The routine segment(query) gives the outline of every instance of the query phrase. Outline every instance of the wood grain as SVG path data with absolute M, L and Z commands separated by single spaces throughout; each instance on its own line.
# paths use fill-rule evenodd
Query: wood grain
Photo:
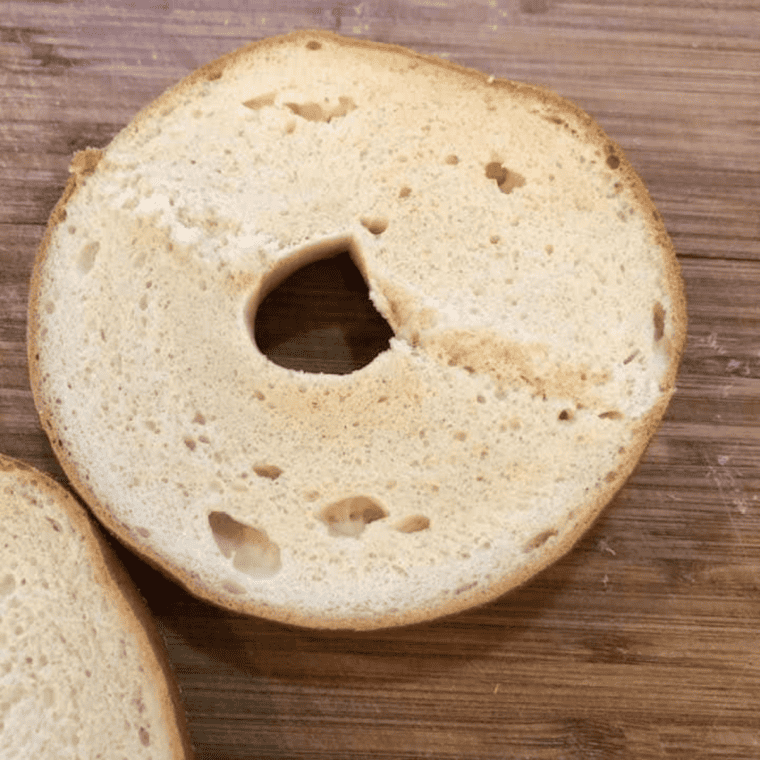
M 0 448 L 66 481 L 39 426 L 28 383 L 25 344 L 27 281 L 47 217 L 63 188 L 71 153 L 84 146 L 102 146 L 150 99 L 195 67 L 252 39 L 297 28 L 316 27 L 402 44 L 505 77 L 548 85 L 589 110 L 623 147 L 648 184 L 678 250 L 689 298 L 689 340 L 674 400 L 644 460 L 604 514 L 571 553 L 526 586 L 482 608 L 430 624 L 368 634 L 321 634 L 227 614 L 192 598 L 121 548 L 120 553 L 159 621 L 180 683 L 199 759 L 259 758 L 443 758 L 556 760 L 574 758 L 760 758 L 760 177 L 760 14 L 754 2 L 696 0 L 615 3 L 542 0 L 308 2 L 175 0 L 165 3 L 61 0 L 54 2 L 4 2 L 0 17 Z M 341 288 L 324 288 L 323 303 L 340 297 Z

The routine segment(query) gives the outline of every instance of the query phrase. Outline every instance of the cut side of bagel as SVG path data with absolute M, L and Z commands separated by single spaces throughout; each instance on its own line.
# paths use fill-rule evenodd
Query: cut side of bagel
M 49 477 L 16 460 L 0 455 L 0 510 L 3 518 L 0 545 L 0 755 L 4 758 L 127 758 L 131 760 L 178 760 L 192 757 L 179 697 L 162 644 L 141 598 L 113 553 L 74 497 Z
M 660 216 L 623 152 L 584 111 L 544 88 L 506 81 L 400 48 L 312 31 L 260 41 L 201 68 L 148 106 L 104 149 L 76 154 L 65 194 L 54 211 L 34 268 L 29 315 L 29 355 L 34 395 L 43 425 L 73 485 L 108 529 L 198 596 L 230 609 L 303 626 L 367 629 L 422 621 L 484 603 L 522 583 L 568 550 L 628 477 L 661 419 L 673 390 L 686 332 L 686 309 L 678 263 Z M 255 341 L 256 312 L 263 299 L 297 269 L 347 250 L 366 282 L 372 302 L 394 331 L 388 348 L 359 370 L 343 375 L 300 372 L 270 362 Z

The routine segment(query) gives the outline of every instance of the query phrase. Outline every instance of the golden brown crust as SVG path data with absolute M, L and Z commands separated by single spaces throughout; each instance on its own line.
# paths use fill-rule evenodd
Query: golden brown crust
M 55 431 L 55 406 L 44 395 L 36 356 L 39 328 L 37 317 L 40 286 L 38 278 L 43 265 L 52 230 L 65 219 L 67 203 L 95 169 L 103 153 L 90 151 L 78 155 L 72 163 L 72 176 L 60 201 L 53 213 L 35 263 L 29 311 L 29 362 L 32 386 L 42 422 L 51 439 L 54 450 L 76 489 L 107 528 L 169 577 L 180 582 L 191 592 L 221 607 L 276 619 L 284 623 L 313 628 L 325 627 L 367 629 L 404 625 L 454 613 L 486 602 L 520 585 L 565 554 L 596 519 L 632 472 L 655 432 L 673 391 L 686 335 L 686 308 L 680 272 L 674 250 L 663 223 L 642 181 L 619 146 L 580 108 L 546 88 L 493 78 L 481 72 L 398 46 L 342 37 L 330 32 L 308 30 L 258 41 L 224 56 L 198 69 L 166 92 L 140 112 L 124 131 L 136 135 L 148 118 L 172 109 L 197 83 L 221 79 L 228 68 L 246 60 L 253 52 L 285 44 L 313 46 L 327 42 L 370 52 L 393 52 L 407 59 L 411 65 L 425 63 L 471 80 L 473 89 L 487 85 L 495 90 L 506 90 L 513 97 L 542 109 L 543 117 L 569 131 L 578 139 L 595 146 L 599 156 L 629 189 L 647 223 L 650 234 L 663 251 L 668 289 L 672 305 L 669 362 L 662 386 L 663 396 L 640 424 L 633 441 L 622 455 L 609 480 L 601 486 L 581 517 L 571 527 L 558 525 L 553 550 L 537 553 L 534 562 L 523 567 L 519 573 L 498 578 L 489 585 L 450 590 L 433 608 L 391 613 L 370 619 L 356 616 L 334 617 L 328 620 L 313 617 L 298 610 L 276 610 L 233 600 L 216 589 L 205 585 L 190 571 L 168 561 L 152 549 L 145 539 L 117 521 L 81 476 L 81 467 L 70 455 L 65 442 Z

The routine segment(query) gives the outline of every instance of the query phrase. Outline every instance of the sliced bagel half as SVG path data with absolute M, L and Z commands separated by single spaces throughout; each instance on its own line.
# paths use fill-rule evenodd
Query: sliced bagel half
M 35 266 L 30 303 L 29 355 L 35 398 L 44 427 L 70 479 L 101 521 L 121 539 L 198 596 L 232 610 L 310 627 L 369 629 L 429 619 L 485 602 L 519 585 L 569 550 L 631 473 L 659 422 L 672 394 L 686 332 L 684 293 L 676 257 L 659 213 L 620 147 L 581 109 L 546 89 L 499 79 L 402 48 L 309 31 L 262 40 L 203 67 L 150 104 L 104 149 L 76 154 L 69 184 L 53 214 Z M 258 308 L 266 296 L 300 266 L 347 250 L 367 283 L 372 302 L 394 331 L 389 347 L 364 367 L 346 375 L 308 373 L 280 367 L 260 350 L 254 337 Z

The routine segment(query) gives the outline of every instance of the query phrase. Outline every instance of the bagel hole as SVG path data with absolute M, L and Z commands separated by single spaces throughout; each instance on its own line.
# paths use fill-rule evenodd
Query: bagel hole
M 343 375 L 361 369 L 389 347 L 393 331 L 371 302 L 367 285 L 360 271 L 354 262 L 350 243 L 344 241 L 337 247 L 310 248 L 292 257 L 269 276 L 262 289 L 265 295 L 257 306 L 252 302 L 249 308 L 249 322 L 256 347 L 272 362 L 282 367 L 312 373 Z M 296 270 L 297 263 L 305 264 Z
M 330 536 L 341 537 L 351 537 L 358 538 L 369 523 L 386 518 L 387 514 L 386 510 L 370 497 L 362 496 L 354 496 L 333 503 L 322 509 L 318 518 L 327 525 Z

